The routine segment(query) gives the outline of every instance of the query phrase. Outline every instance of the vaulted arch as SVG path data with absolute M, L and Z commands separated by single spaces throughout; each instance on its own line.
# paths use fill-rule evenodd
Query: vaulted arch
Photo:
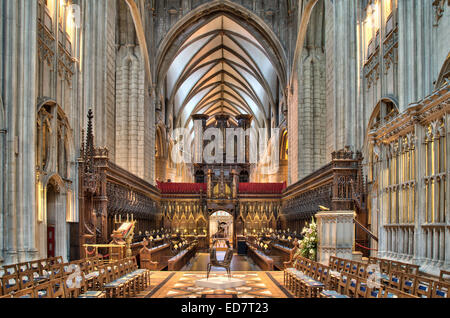
M 239 114 L 251 114 L 254 119 L 253 126 L 258 127 L 266 127 L 274 108 L 278 107 L 278 101 L 282 93 L 279 89 L 286 86 L 286 58 L 283 48 L 271 29 L 257 16 L 245 8 L 230 2 L 221 0 L 199 6 L 175 24 L 161 44 L 156 59 L 156 80 L 160 90 L 165 92 L 167 103 L 167 119 L 173 118 L 174 126 L 192 128 L 193 124 L 191 118 L 191 114 L 206 114 L 210 116 L 223 113 L 233 117 Z

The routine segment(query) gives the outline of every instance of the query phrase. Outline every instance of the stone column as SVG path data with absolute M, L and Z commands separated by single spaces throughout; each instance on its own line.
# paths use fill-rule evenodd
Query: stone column
M 416 183 L 415 190 L 415 197 L 414 216 L 415 214 L 414 222 L 415 226 L 414 241 L 414 248 L 413 259 L 414 263 L 421 265 L 426 261 L 426 240 L 420 224 L 426 223 L 426 198 L 425 183 L 423 178 L 426 174 L 427 167 L 426 166 L 426 155 L 427 157 L 425 139 L 425 129 L 417 122 L 415 125 L 416 142 L 415 143 L 415 179 Z
M 251 128 L 251 122 L 254 116 L 243 114 L 236 116 L 236 119 L 240 128 L 244 129 L 244 131 L 246 131 Z M 245 163 L 249 163 L 250 161 L 250 156 L 249 152 L 250 146 L 250 134 L 246 134 L 245 137 Z
M 1 84 L 0 91 L 6 112 L 5 122 L 8 133 L 6 139 L 7 155 L 5 159 L 6 169 L 5 195 L 7 199 L 5 206 L 6 213 L 4 228 L 6 229 L 5 246 L 6 244 L 5 260 L 7 264 L 32 260 L 35 256 L 37 251 L 35 245 L 35 145 L 36 109 L 37 92 L 36 88 L 37 66 L 37 1 L 17 0 L 19 1 L 0 0 L 0 18 L 3 22 L 0 28 L 0 33 L 5 40 L 0 49 L 0 80 Z
M 329 211 L 316 214 L 318 234 L 318 246 L 317 259 L 319 263 L 328 264 L 329 256 L 335 256 L 348 259 L 352 259 L 354 246 L 355 234 L 355 227 L 353 220 L 356 215 L 354 211 Z
M 83 84 L 83 104 L 85 109 L 93 108 L 95 117 L 95 145 L 102 147 L 107 147 L 113 159 L 115 156 L 115 94 L 116 51 L 115 44 L 116 1 L 102 0 L 86 0 L 81 3 L 84 10 L 84 18 L 82 25 L 83 40 L 82 65 L 83 74 L 81 79 Z
M 334 103 L 335 137 L 335 149 L 340 149 L 347 145 L 354 146 L 356 129 L 355 120 L 355 116 L 357 109 L 357 64 L 357 17 L 356 15 L 357 1 L 349 0 L 343 0 L 341 1 L 334 1 L 334 19 L 335 23 L 334 30 L 334 72 L 336 75 L 334 83 Z
M 450 239 L 449 241 L 450 235 L 450 209 L 448 206 L 448 202 L 450 202 L 450 191 L 448 191 L 448 187 L 450 183 L 448 172 L 447 177 L 445 181 L 447 189 L 446 194 L 446 200 L 447 204 L 446 211 L 446 216 L 445 216 L 447 227 L 446 225 L 445 234 L 446 241 L 445 244 L 445 256 L 444 265 L 446 268 L 450 268 Z M 446 144 L 446 162 L 447 170 L 450 165 L 450 115 L 447 113 L 444 118 L 446 125 L 445 130 L 446 136 L 445 134 Z

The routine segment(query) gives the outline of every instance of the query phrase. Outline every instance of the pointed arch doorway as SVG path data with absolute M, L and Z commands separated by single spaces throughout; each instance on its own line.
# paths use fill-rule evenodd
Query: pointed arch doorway
M 65 186 L 62 180 L 58 175 L 54 175 L 48 182 L 45 189 L 46 231 L 46 245 L 47 257 L 63 256 L 65 258 L 67 257 L 68 247 L 67 245 L 69 241 L 68 236 L 68 226 L 66 222 L 66 214 L 67 204 L 66 200 L 67 196 Z
M 234 219 L 233 215 L 228 212 L 224 211 L 218 211 L 211 214 L 209 218 L 209 230 L 210 242 L 209 246 L 212 246 L 213 241 L 216 239 L 225 239 L 229 241 L 231 246 L 233 246 L 233 241 L 234 233 L 233 229 L 234 225 Z M 227 247 L 224 240 L 216 245 L 218 251 L 226 251 Z

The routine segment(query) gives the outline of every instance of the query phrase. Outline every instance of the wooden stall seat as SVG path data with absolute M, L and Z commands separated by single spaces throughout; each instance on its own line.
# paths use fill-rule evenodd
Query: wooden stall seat
M 450 298 L 450 283 L 445 282 L 441 281 L 438 281 L 434 282 L 432 290 L 432 298 Z
M 274 263 L 273 259 L 269 256 L 266 255 L 262 252 L 250 245 L 248 245 L 248 254 L 257 265 L 264 271 L 273 271 L 274 269 Z
M 184 267 L 190 260 L 193 256 L 194 257 L 197 250 L 197 243 L 193 243 L 185 249 L 179 253 L 168 260 L 168 270 L 171 271 L 177 271 Z
M 169 259 L 173 257 L 173 255 L 170 248 L 170 244 L 164 244 L 150 249 L 145 247 L 141 249 L 139 253 L 141 268 L 147 269 L 149 270 L 160 271 L 168 267 L 168 263 Z

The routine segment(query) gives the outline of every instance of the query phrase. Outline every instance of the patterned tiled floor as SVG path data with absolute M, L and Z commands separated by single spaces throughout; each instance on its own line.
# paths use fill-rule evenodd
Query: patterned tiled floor
M 290 293 L 282 286 L 282 272 L 263 272 L 235 272 L 231 275 L 235 278 L 246 280 L 246 285 L 240 287 L 223 290 L 215 290 L 208 288 L 197 287 L 194 282 L 199 279 L 206 278 L 206 272 L 154 272 L 152 276 L 152 281 L 151 288 L 145 292 L 141 293 L 138 297 L 159 298 L 203 298 L 218 295 L 242 298 L 283 298 L 292 297 Z M 222 272 L 213 272 L 210 277 L 219 276 L 224 276 Z
M 231 271 L 260 271 L 259 266 L 254 263 L 252 259 L 246 256 L 240 255 L 235 254 L 232 259 L 231 266 Z M 207 271 L 207 265 L 209 262 L 209 253 L 197 253 L 196 255 L 187 265 L 183 267 L 181 271 Z M 217 257 L 219 261 L 225 257 L 225 252 L 217 252 Z M 216 271 L 221 271 L 225 272 L 225 268 L 218 268 L 214 267 L 213 270 Z

